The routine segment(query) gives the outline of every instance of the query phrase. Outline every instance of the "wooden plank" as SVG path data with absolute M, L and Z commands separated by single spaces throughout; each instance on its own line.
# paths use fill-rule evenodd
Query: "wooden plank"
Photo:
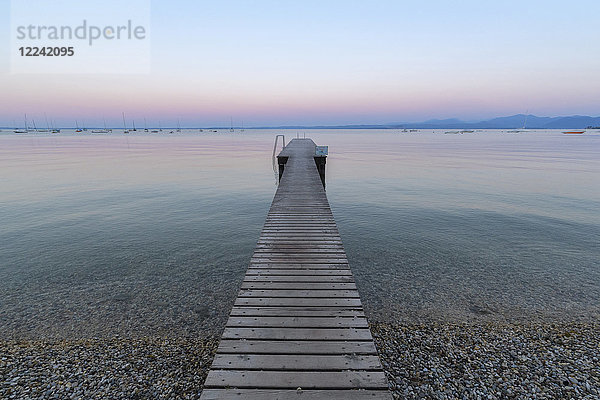
M 327 262 L 324 260 L 313 260 L 309 259 L 299 260 L 290 260 L 280 259 L 276 261 L 252 259 L 250 268 L 269 268 L 278 269 L 287 268 L 285 269 L 294 268 L 330 269 L 339 268 L 349 269 L 349 263 L 345 262 L 334 260 L 329 260 L 332 262 Z
M 223 339 L 220 343 L 217 352 L 221 354 L 323 354 L 327 355 L 340 354 L 377 354 L 375 346 L 372 341 L 326 341 L 316 340 L 296 341 L 292 340 L 284 341 L 254 340 L 233 340 Z
M 344 275 L 339 276 L 329 275 L 330 276 L 317 275 L 313 276 L 309 275 L 296 275 L 298 274 L 290 275 L 280 275 L 261 274 L 257 275 L 249 275 L 245 277 L 242 286 L 253 283 L 298 283 L 316 283 L 331 284 L 350 283 L 354 284 L 354 278 L 349 275 L 344 276 Z
M 354 279 L 349 269 L 314 269 L 310 268 L 296 269 L 274 269 L 276 268 L 269 269 L 253 268 L 247 270 L 246 279 L 250 279 L 254 277 L 267 276 L 298 276 L 331 277 L 339 277 L 346 276 L 352 279 Z
M 379 371 L 362 372 L 352 371 L 328 372 L 311 372 L 261 371 L 242 371 L 220 370 L 211 370 L 206 378 L 205 387 L 265 388 L 313 389 L 383 389 L 387 388 L 387 382 L 384 373 Z
M 238 296 L 242 298 L 249 297 L 253 297 L 264 298 L 268 297 L 279 298 L 354 298 L 359 298 L 359 293 L 355 290 L 304 290 L 282 289 L 241 289 Z
M 238 317 L 230 316 L 226 325 L 228 327 L 271 327 L 294 328 L 298 327 L 307 328 L 369 328 L 365 318 L 341 317 L 333 317 L 329 315 L 324 317 L 279 317 L 267 316 L 245 317 Z
M 308 317 L 328 317 L 332 318 L 341 317 L 364 317 L 364 313 L 362 310 L 352 309 L 320 307 L 292 307 L 233 307 L 229 318 L 236 316 L 285 316 Z
M 387 390 L 307 390 L 263 389 L 236 389 L 203 389 L 201 400 L 286 400 L 288 399 L 309 400 L 391 400 L 391 396 Z
M 282 245 L 305 246 L 317 246 L 324 245 L 322 246 L 331 245 L 343 246 L 341 239 L 335 239 L 327 240 L 318 238 L 313 240 L 288 240 L 270 239 L 266 239 L 260 238 L 257 243 L 257 245 Z
M 287 256 L 299 254 L 303 255 L 308 254 L 319 257 L 322 256 L 329 256 L 334 255 L 337 257 L 345 257 L 345 251 L 341 247 L 335 248 L 293 247 L 270 246 L 272 247 L 256 249 L 254 255 L 257 256 L 265 256 L 269 255 L 273 256 L 278 255 L 282 255 Z
M 362 307 L 360 299 L 356 298 L 252 298 L 245 297 L 247 298 L 237 298 L 234 304 L 237 306 L 309 306 L 332 307 Z
M 257 370 L 270 371 L 274 370 L 291 371 L 323 371 L 346 370 L 376 370 L 381 371 L 381 365 L 377 356 L 369 355 L 363 355 L 359 356 L 353 355 L 243 355 L 217 354 L 214 359 L 212 368 L 217 369 Z
M 319 340 L 323 341 L 332 340 L 341 340 L 358 341 L 363 340 L 368 341 L 373 339 L 368 328 L 333 328 L 329 329 L 321 328 L 263 328 L 259 327 L 255 328 L 234 328 L 226 327 L 222 336 L 223 339 L 250 339 L 273 340 Z
M 274 236 L 278 234 L 300 236 L 305 237 L 309 237 L 313 236 L 317 237 L 330 236 L 339 236 L 339 232 L 335 229 L 319 228 L 309 228 L 307 227 L 301 228 L 290 226 L 289 227 L 267 228 L 263 228 L 260 234 L 267 236 Z
M 342 244 L 318 244 L 319 242 L 307 244 L 295 244 L 287 243 L 289 244 L 273 243 L 257 244 L 255 251 L 262 251 L 275 249 L 277 250 L 281 249 L 285 250 L 290 249 L 308 249 L 321 250 L 325 249 L 338 250 L 345 251 Z
M 291 282 L 274 282 L 270 281 L 262 282 L 248 282 L 244 281 L 242 284 L 242 289 L 283 289 L 306 290 L 320 289 L 321 290 L 356 290 L 356 283 L 344 283 L 322 282 L 303 282 L 295 280 Z
M 259 270 L 271 269 L 279 271 L 279 270 L 298 271 L 298 272 L 305 271 L 333 271 L 338 272 L 349 271 L 349 265 L 345 264 L 312 264 L 294 263 L 286 264 L 256 263 L 252 263 L 248 268 L 249 271 L 254 269 Z

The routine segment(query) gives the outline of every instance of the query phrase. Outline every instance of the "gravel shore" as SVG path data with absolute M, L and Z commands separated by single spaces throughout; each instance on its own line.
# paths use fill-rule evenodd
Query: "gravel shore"
M 600 399 L 600 324 L 475 325 L 455 324 L 404 325 L 384 324 L 372 324 L 371 328 L 379 351 L 380 357 L 395 398 L 425 399 Z
M 600 399 L 600 324 L 571 323 L 518 325 L 498 324 L 473 325 L 445 323 L 427 324 L 404 324 L 372 323 L 371 328 L 395 399 Z M 0 341 L 0 399 L 198 399 L 219 340 L 216 335 L 200 338 L 122 338 L 51 341 Z
M 183 338 L 147 338 L 133 339 L 118 338 L 51 342 L 41 341 L 0 341 L 0 399 L 198 399 L 219 340 L 218 336 L 197 339 Z

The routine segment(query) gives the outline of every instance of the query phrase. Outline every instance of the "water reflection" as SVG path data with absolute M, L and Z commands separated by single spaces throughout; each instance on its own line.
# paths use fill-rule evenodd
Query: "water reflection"
M 3 222 L 0 237 L 0 335 L 75 336 L 177 332 L 187 336 L 220 329 L 234 299 L 275 190 L 270 174 L 274 136 L 281 132 L 245 130 L 244 134 L 116 135 L 0 136 L 0 218 Z M 372 319 L 444 320 L 557 318 L 578 319 L 598 318 L 600 302 L 600 249 L 597 239 L 600 233 L 600 185 L 599 136 L 568 137 L 552 131 L 508 136 L 497 131 L 465 135 L 444 135 L 422 132 L 411 134 L 371 131 L 316 131 L 309 134 L 318 144 L 329 145 L 330 153 L 327 165 L 327 192 L 364 302 Z

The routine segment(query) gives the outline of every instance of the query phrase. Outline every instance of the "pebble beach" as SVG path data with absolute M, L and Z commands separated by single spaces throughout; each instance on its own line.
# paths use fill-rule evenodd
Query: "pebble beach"
M 417 324 L 372 323 L 371 328 L 394 399 L 600 399 L 600 323 L 539 323 L 528 325 L 496 324 L 479 324 L 473 325 L 445 323 Z M 198 399 L 219 340 L 218 334 L 201 337 L 122 337 L 64 340 L 0 341 L 0 399 Z

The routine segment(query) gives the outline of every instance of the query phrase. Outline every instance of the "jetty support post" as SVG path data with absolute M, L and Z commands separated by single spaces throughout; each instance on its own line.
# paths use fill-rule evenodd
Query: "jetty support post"
M 325 170 L 326 160 L 328 153 L 328 146 L 315 146 L 315 154 L 314 158 L 321 181 L 324 189 L 326 185 L 325 180 Z
M 325 189 L 326 184 L 325 183 L 325 169 L 327 156 L 316 156 L 314 157 L 315 163 L 323 186 Z
M 284 173 L 285 165 L 287 162 L 289 157 L 287 156 L 277 156 L 278 164 L 278 168 L 279 174 L 278 173 L 279 181 L 280 182 Z

